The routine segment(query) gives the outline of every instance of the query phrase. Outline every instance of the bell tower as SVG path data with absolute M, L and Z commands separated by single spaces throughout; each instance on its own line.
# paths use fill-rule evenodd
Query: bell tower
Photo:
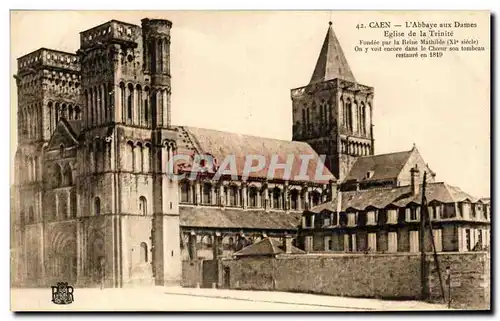
M 293 140 L 308 142 L 319 155 L 326 155 L 325 164 L 338 179 L 339 183 L 343 182 L 356 158 L 374 154 L 374 144 L 372 118 L 374 92 L 373 88 L 358 83 L 353 74 L 330 22 L 329 27 L 310 81 L 309 85 L 291 90 L 291 94 L 293 114 Z
M 91 243 L 105 245 L 84 248 L 82 253 L 89 270 L 103 266 L 106 277 L 106 287 L 120 287 L 142 278 L 142 282 L 160 284 L 180 282 L 181 268 L 179 233 L 179 216 L 177 182 L 168 178 L 167 163 L 175 152 L 177 132 L 170 128 L 170 31 L 172 22 L 161 19 L 142 19 L 142 26 L 114 20 L 82 32 L 79 54 L 82 66 L 82 99 L 85 103 L 84 122 L 79 149 L 79 193 L 82 199 L 80 209 L 83 223 L 80 232 Z M 134 253 L 143 253 L 140 259 Z

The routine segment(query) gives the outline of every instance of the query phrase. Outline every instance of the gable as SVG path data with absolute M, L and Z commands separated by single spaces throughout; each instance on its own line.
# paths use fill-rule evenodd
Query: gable
M 74 146 L 78 144 L 77 138 L 75 136 L 72 132 L 68 124 L 61 119 L 57 125 L 49 141 L 47 150 L 52 150 L 59 149 L 62 144 L 66 148 Z
M 426 180 L 429 184 L 435 182 L 434 175 L 432 171 L 428 166 L 418 150 L 414 147 L 409 156 L 406 162 L 402 168 L 397 178 L 399 186 L 410 185 L 411 183 L 411 169 L 417 166 L 420 172 L 420 183 L 422 183 L 424 172 L 427 172 Z

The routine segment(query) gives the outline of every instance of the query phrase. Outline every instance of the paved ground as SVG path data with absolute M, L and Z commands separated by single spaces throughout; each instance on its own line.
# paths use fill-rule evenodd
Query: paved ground
M 69 305 L 56 305 L 51 302 L 51 289 L 11 289 L 11 311 L 162 311 L 356 311 L 360 312 L 402 310 L 441 310 L 447 308 L 443 305 L 431 304 L 415 301 L 390 301 L 371 299 L 362 299 L 306 294 L 279 292 L 223 290 L 213 289 L 198 289 L 175 287 L 155 287 L 151 288 L 103 289 L 74 289 L 75 301 Z

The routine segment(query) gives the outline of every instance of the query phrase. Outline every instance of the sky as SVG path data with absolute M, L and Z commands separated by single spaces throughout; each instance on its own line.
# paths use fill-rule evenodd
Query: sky
M 173 22 L 171 52 L 172 92 L 172 123 L 289 140 L 292 134 L 292 109 L 290 89 L 307 85 L 314 69 L 330 20 L 357 82 L 375 87 L 373 117 L 376 154 L 408 150 L 415 144 L 430 167 L 437 174 L 436 179 L 461 188 L 476 197 L 490 197 L 490 87 L 489 16 L 484 14 L 447 13 L 433 12 L 417 13 L 325 11 L 258 11 L 254 12 L 216 11 L 25 11 L 11 13 L 11 75 L 17 72 L 16 58 L 43 47 L 73 52 L 79 48 L 79 32 L 113 19 L 140 25 L 140 20 L 145 17 L 168 19 Z M 477 28 L 454 30 L 460 37 L 478 39 L 488 51 L 447 53 L 440 59 L 398 59 L 387 53 L 364 54 L 353 50 L 360 40 L 384 39 L 380 29 L 356 29 L 356 24 L 367 24 L 371 21 L 391 21 L 398 24 L 407 21 L 469 21 L 478 23 Z M 15 82 L 11 76 L 11 159 L 13 162 L 17 138 L 16 125 L 17 100 Z

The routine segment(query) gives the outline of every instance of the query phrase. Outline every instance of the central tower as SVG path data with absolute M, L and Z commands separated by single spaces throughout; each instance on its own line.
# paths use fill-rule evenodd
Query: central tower
M 356 81 L 330 22 L 326 36 L 311 79 L 307 86 L 290 90 L 293 109 L 293 140 L 308 142 L 319 155 L 326 155 L 325 164 L 336 177 L 341 184 L 357 157 L 365 156 L 374 154 L 374 144 L 372 119 L 374 88 L 360 84 Z

